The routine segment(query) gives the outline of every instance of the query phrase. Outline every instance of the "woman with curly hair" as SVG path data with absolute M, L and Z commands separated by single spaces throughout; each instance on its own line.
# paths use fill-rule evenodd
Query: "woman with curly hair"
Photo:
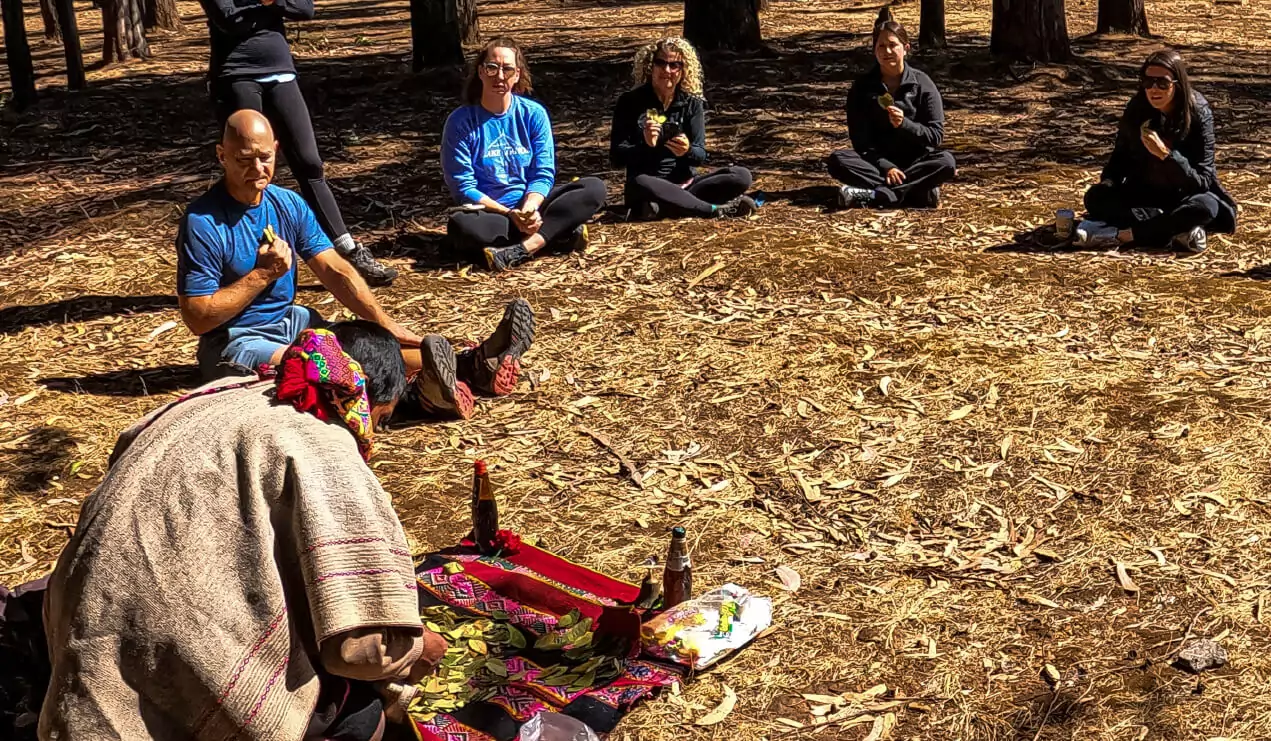
M 587 245 L 586 223 L 604 205 L 605 187 L 599 179 L 587 176 L 559 186 L 555 185 L 556 169 L 554 139 L 546 108 L 527 97 L 532 91 L 530 72 L 521 49 L 509 38 L 494 38 L 476 56 L 464 90 L 464 105 L 453 112 L 445 123 L 441 153 L 444 178 L 459 209 L 449 218 L 448 233 L 459 247 L 481 252 L 489 269 L 498 272 L 520 265 L 549 243 L 580 250 Z
M 668 36 L 641 48 L 634 57 L 633 89 L 619 97 L 612 122 L 610 155 L 613 165 L 626 168 L 625 201 L 631 213 L 645 219 L 670 216 L 745 217 L 757 209 L 755 201 L 744 195 L 754 179 L 745 167 L 726 167 L 696 178 L 694 167 L 705 163 L 708 157 L 705 147 L 705 107 L 702 70 L 696 51 L 685 39 Z

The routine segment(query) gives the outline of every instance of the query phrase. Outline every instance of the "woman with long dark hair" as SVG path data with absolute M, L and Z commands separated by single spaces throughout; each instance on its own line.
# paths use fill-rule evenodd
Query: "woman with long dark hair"
M 957 167 L 952 153 L 939 149 L 944 137 L 944 114 L 941 96 L 930 77 L 908 63 L 909 36 L 905 28 L 893 19 L 889 8 L 882 9 L 872 37 L 876 65 L 854 82 L 847 98 L 846 109 L 852 148 L 833 152 L 827 160 L 828 172 L 841 183 L 839 197 L 841 207 L 901 208 L 906 207 L 938 208 L 941 185 L 954 177 Z
M 1076 230 L 1076 243 L 1087 246 L 1116 246 L 1130 243 L 1154 247 L 1169 245 L 1182 252 L 1200 253 L 1207 248 L 1207 232 L 1230 233 L 1236 229 L 1236 203 L 1218 182 L 1215 161 L 1215 138 L 1212 113 L 1208 101 L 1192 87 L 1185 63 L 1177 51 L 1166 49 L 1151 54 L 1140 69 L 1140 89 L 1125 107 L 1113 153 L 1102 174 L 1100 183 L 1090 188 L 1085 197 L 1088 218 Z
M 208 18 L 211 40 L 209 83 L 220 128 L 236 110 L 249 109 L 263 114 L 269 119 L 306 202 L 315 212 L 319 224 L 338 250 L 371 285 L 388 285 L 396 278 L 397 271 L 376 261 L 370 251 L 351 237 L 326 178 L 307 106 L 297 81 L 296 67 L 285 36 L 284 20 L 311 20 L 315 13 L 313 0 L 199 0 Z
M 584 177 L 556 187 L 555 144 L 546 108 L 527 97 L 532 91 L 532 79 L 522 51 L 513 40 L 501 37 L 490 40 L 476 56 L 464 90 L 464 105 L 450 114 L 445 124 L 440 156 L 445 179 L 458 208 L 448 221 L 448 235 L 461 248 L 483 253 L 488 269 L 498 272 L 520 265 L 550 243 L 576 249 L 585 248 L 588 239 L 585 225 L 604 205 L 605 186 L 598 178 Z
M 619 98 L 612 121 L 610 155 L 613 165 L 626 168 L 625 202 L 631 214 L 641 218 L 676 216 L 719 217 L 744 217 L 756 211 L 756 202 L 744 195 L 754 179 L 747 168 L 736 166 L 722 168 L 698 177 L 694 168 L 706 163 L 705 134 L 705 107 L 702 68 L 694 48 L 683 38 L 666 37 L 640 48 L 634 59 L 633 88 Z

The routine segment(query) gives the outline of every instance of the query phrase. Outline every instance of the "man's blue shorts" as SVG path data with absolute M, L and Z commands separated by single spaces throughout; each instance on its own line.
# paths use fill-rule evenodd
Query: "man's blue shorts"
M 304 329 L 329 326 L 317 311 L 304 306 L 294 304 L 289 307 L 281 322 L 269 325 L 218 329 L 201 337 L 198 349 L 198 362 L 201 374 L 208 380 L 235 374 L 254 374 L 261 365 L 269 364 L 277 349 L 290 345 Z

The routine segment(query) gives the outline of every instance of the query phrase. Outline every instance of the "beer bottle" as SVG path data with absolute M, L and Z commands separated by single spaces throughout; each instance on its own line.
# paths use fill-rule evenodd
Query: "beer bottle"
M 666 560 L 663 577 L 663 608 L 670 608 L 692 598 L 692 569 L 686 541 L 686 530 L 678 526 L 672 529 L 672 538 Z
M 488 477 L 486 461 L 476 460 L 474 466 L 472 502 L 473 540 L 482 554 L 489 555 L 495 552 L 498 526 L 498 510 L 493 490 Z

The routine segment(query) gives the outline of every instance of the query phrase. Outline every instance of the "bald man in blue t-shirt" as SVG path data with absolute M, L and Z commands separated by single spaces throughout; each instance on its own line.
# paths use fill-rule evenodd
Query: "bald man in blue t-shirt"
M 336 252 L 306 202 L 295 192 L 271 185 L 277 146 L 268 120 L 256 111 L 242 110 L 230 116 L 217 151 L 225 176 L 187 209 L 178 234 L 178 292 L 182 319 L 199 338 L 198 362 L 205 377 L 215 377 L 237 369 L 250 372 L 276 363 L 302 330 L 326 323 L 315 310 L 295 304 L 298 258 L 305 261 L 322 284 L 355 315 L 387 327 L 401 343 L 409 375 L 415 377 L 420 400 L 428 411 L 468 418 L 473 412 L 472 390 L 502 396 L 515 389 L 522 354 L 530 348 L 534 333 L 534 316 L 527 302 L 518 298 L 507 306 L 501 324 L 485 342 L 456 354 L 448 341 L 439 335 L 418 336 L 385 314 L 358 271 Z

